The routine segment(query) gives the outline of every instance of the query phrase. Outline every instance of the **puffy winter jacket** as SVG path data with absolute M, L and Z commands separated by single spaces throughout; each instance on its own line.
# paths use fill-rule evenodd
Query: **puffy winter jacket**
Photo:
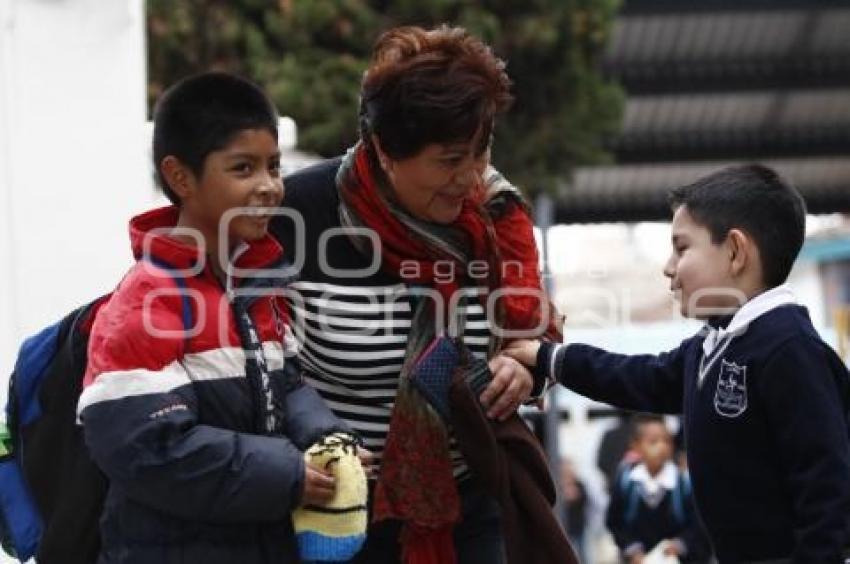
M 227 279 L 228 293 L 195 247 L 162 234 L 177 221 L 178 209 L 164 207 L 133 218 L 129 227 L 136 262 L 97 317 L 89 343 L 89 364 L 78 410 L 90 455 L 111 481 L 101 522 L 102 548 L 99 563 L 271 563 L 299 561 L 289 513 L 300 501 L 304 471 L 302 451 L 322 435 L 346 426 L 333 416 L 313 389 L 303 384 L 296 357 L 285 353 L 286 319 L 280 291 L 288 280 L 276 270 L 272 279 L 258 271 Z M 283 267 L 281 247 L 270 236 L 239 249 L 234 264 L 239 269 L 271 269 Z

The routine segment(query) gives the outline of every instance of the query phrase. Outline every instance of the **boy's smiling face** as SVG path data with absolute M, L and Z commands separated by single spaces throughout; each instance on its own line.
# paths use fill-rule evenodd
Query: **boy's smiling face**
M 211 152 L 205 159 L 202 174 L 197 178 L 193 178 L 191 191 L 183 198 L 181 211 L 191 223 L 191 227 L 199 229 L 207 239 L 208 245 L 217 239 L 221 219 L 224 213 L 233 208 L 242 207 L 255 208 L 256 214 L 238 215 L 229 222 L 228 230 L 229 248 L 242 241 L 256 240 L 266 235 L 271 216 L 262 209 L 281 205 L 283 187 L 280 171 L 280 152 L 273 134 L 265 129 L 252 129 L 239 132 L 227 146 L 220 150 Z
M 672 219 L 671 232 L 672 252 L 664 268 L 664 273 L 671 281 L 671 289 L 679 300 L 682 316 L 706 319 L 712 316 L 732 313 L 746 301 L 746 296 L 738 289 L 733 273 L 733 252 L 728 244 L 728 239 L 718 243 L 713 242 L 709 230 L 695 220 L 684 205 L 677 208 Z

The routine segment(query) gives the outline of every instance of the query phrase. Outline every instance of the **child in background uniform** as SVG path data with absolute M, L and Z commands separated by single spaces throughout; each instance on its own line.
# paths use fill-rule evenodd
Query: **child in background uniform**
M 269 209 L 280 205 L 283 188 L 280 176 L 276 110 L 262 92 L 252 83 L 227 74 L 207 73 L 183 80 L 164 93 L 155 110 L 153 152 L 158 180 L 172 206 L 143 213 L 129 221 L 135 263 L 95 320 L 89 344 L 89 363 L 78 410 L 92 457 L 111 482 L 101 520 L 102 546 L 99 563 L 281 564 L 299 561 L 291 514 L 299 504 L 324 504 L 333 498 L 337 484 L 329 470 L 305 464 L 303 450 L 335 431 L 346 431 L 346 426 L 331 413 L 313 389 L 303 384 L 297 360 L 283 350 L 288 323 L 279 290 L 286 284 L 281 246 L 268 234 Z M 231 268 L 272 270 L 272 275 L 238 272 Z
M 705 560 L 705 545 L 694 510 L 689 476 L 677 467 L 673 460 L 672 438 L 662 417 L 655 415 L 638 415 L 634 417 L 632 447 L 639 456 L 637 463 L 622 470 L 611 490 L 611 498 L 607 513 L 606 525 L 613 535 L 625 562 L 629 564 L 640 564 L 646 554 L 652 551 L 661 542 L 665 543 L 664 554 L 677 557 L 681 562 L 700 562 Z
M 801 195 L 771 169 L 759 165 L 729 167 L 672 192 L 672 253 L 664 269 L 685 316 L 706 320 L 705 328 L 669 352 L 657 355 L 618 355 L 587 345 L 516 341 L 506 353 L 587 397 L 633 411 L 684 414 L 685 443 L 696 503 L 721 564 L 768 561 L 831 564 L 844 562 L 850 515 L 850 446 L 848 442 L 848 373 L 844 364 L 816 332 L 806 311 L 784 284 L 804 240 L 805 208 Z

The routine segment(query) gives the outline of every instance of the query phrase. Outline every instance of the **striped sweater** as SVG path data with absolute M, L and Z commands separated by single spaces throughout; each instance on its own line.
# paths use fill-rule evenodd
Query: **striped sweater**
M 291 285 L 290 299 L 293 331 L 301 346 L 299 356 L 308 381 L 319 393 L 334 413 L 362 436 L 365 446 L 381 458 L 410 330 L 412 312 L 411 301 L 417 291 L 408 287 L 402 280 L 380 270 L 380 257 L 366 256 L 356 249 L 346 234 L 341 231 L 338 210 L 339 201 L 334 181 L 340 160 L 334 158 L 286 177 L 284 205 L 289 213 L 274 220 L 270 229 L 287 250 L 287 257 L 300 271 L 299 280 Z M 485 311 L 478 300 L 470 299 L 466 308 L 460 308 L 466 317 L 464 341 L 475 355 L 485 357 L 490 333 Z M 466 476 L 466 466 L 452 438 L 451 449 L 455 475 L 459 480 Z

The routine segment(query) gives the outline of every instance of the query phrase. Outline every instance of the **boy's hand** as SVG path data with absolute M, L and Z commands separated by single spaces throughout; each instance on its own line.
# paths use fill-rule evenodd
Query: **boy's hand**
M 316 504 L 321 505 L 330 501 L 333 497 L 335 493 L 335 477 L 319 468 L 315 467 L 308 463 L 305 466 L 304 489 L 302 497 L 302 505 Z
M 536 340 L 523 340 L 511 341 L 501 352 L 505 355 L 510 356 L 524 365 L 530 367 L 536 366 L 537 355 L 540 345 L 540 341 Z

